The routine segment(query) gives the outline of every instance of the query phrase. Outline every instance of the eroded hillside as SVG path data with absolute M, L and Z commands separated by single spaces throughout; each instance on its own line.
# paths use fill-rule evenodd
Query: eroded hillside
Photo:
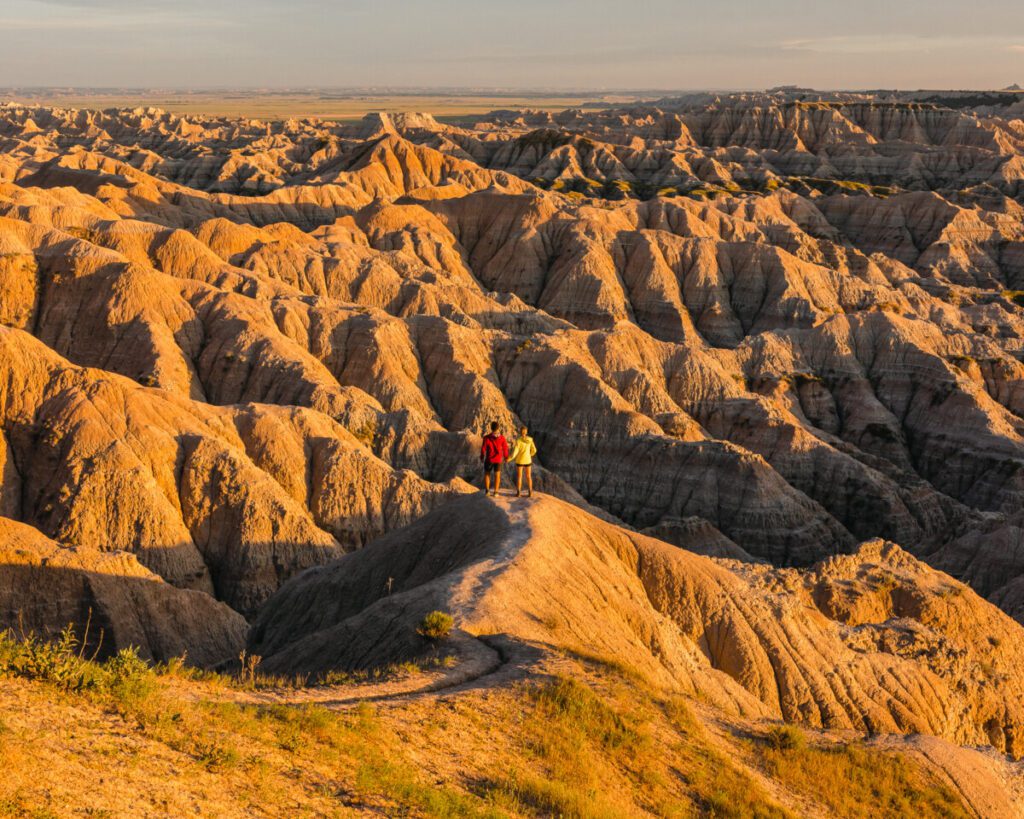
M 0 515 L 4 515 L 1 617 L 43 633 L 89 623 L 102 656 L 130 644 L 157 661 L 184 654 L 207 666 L 233 660 L 246 645 L 282 674 L 367 669 L 418 655 L 415 623 L 431 608 L 456 613 L 464 663 L 484 667 L 501 652 L 488 638 L 621 659 L 654 684 L 712 701 L 727 719 L 785 719 L 832 731 L 924 733 L 1021 757 L 1020 621 L 1024 616 L 1024 124 L 1013 96 L 973 107 L 948 100 L 832 94 L 809 100 L 780 94 L 671 99 L 643 109 L 547 114 L 501 111 L 471 126 L 443 125 L 427 115 L 374 116 L 357 125 L 177 117 L 152 109 L 93 112 L 0 105 Z M 480 433 L 491 420 L 530 427 L 539 447 L 537 484 L 546 496 L 511 510 L 474 496 Z

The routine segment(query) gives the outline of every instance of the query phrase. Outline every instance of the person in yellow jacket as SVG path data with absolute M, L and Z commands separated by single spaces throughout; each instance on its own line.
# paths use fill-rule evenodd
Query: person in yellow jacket
M 512 451 L 508 459 L 516 465 L 516 497 L 521 496 L 525 476 L 528 497 L 532 497 L 532 476 L 531 471 L 532 459 L 537 453 L 537 448 L 533 440 L 528 434 L 526 426 L 521 428 L 519 437 L 515 440 Z

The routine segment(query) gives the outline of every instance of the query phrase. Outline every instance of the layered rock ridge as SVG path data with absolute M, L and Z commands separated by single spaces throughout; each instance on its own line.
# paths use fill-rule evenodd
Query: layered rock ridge
M 178 117 L 151 109 L 99 112 L 0 106 L 0 423 L 0 514 L 64 549 L 117 555 L 169 588 L 204 594 L 251 619 L 288 578 L 379 539 L 472 490 L 479 433 L 489 421 L 529 426 L 539 446 L 538 487 L 609 522 L 697 552 L 784 567 L 808 567 L 878 537 L 961 579 L 1016 618 L 1024 611 L 1019 511 L 1024 494 L 1023 312 L 1024 234 L 1019 185 L 1022 130 L 1015 107 L 851 95 L 800 99 L 784 94 L 689 98 L 612 112 L 502 113 L 457 128 L 423 116 L 378 116 L 359 124 Z M 153 656 L 173 650 L 154 636 Z

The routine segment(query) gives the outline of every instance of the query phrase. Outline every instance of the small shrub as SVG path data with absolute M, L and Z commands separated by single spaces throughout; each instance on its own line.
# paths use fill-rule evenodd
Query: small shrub
M 49 683 L 68 691 L 91 691 L 107 696 L 122 713 L 130 712 L 152 693 L 156 685 L 158 675 L 148 662 L 140 657 L 136 648 L 128 646 L 101 663 L 84 656 L 85 645 L 79 642 L 72 625 L 68 625 L 55 640 L 47 641 L 30 633 L 18 640 L 9 631 L 0 633 L 0 672 Z
M 98 682 L 95 667 L 81 656 L 81 648 L 72 625 L 68 625 L 54 641 L 43 640 L 30 633 L 18 641 L 9 630 L 0 634 L 0 671 L 29 679 L 44 681 L 68 690 L 94 687 Z
M 187 665 L 187 656 L 183 653 L 182 655 L 170 658 L 166 663 L 159 664 L 156 670 L 159 674 L 170 677 L 180 677 L 183 679 L 192 679 L 199 678 L 202 672 Z
M 308 746 L 309 740 L 299 726 L 292 724 L 288 724 L 281 727 L 278 731 L 277 738 L 278 744 L 282 749 L 291 753 L 295 753 L 304 749 Z
M 134 679 L 150 673 L 151 669 L 148 663 L 138 655 L 138 651 L 134 646 L 123 649 L 104 663 L 104 668 L 108 675 L 111 682 L 117 682 Z
M 254 684 L 258 675 L 258 668 L 262 660 L 261 656 L 253 654 L 249 654 L 243 649 L 239 655 L 240 667 L 237 676 L 238 681 L 243 684 Z
M 769 745 L 777 751 L 801 751 L 806 745 L 806 736 L 801 729 L 793 725 L 773 726 L 768 732 L 765 737 Z
M 136 711 L 139 707 L 156 689 L 156 675 L 148 662 L 141 658 L 133 646 L 121 650 L 102 665 L 103 675 L 102 685 L 122 714 Z
M 235 766 L 239 761 L 239 754 L 233 747 L 215 739 L 201 739 L 195 741 L 194 750 L 194 755 L 199 762 L 209 769 L 215 770 Z
M 430 640 L 440 640 L 448 637 L 454 624 L 454 621 L 451 615 L 445 612 L 435 610 L 426 615 L 421 622 L 417 630 L 418 634 Z
M 412 661 L 406 661 L 393 665 L 390 670 L 396 677 L 409 676 L 421 673 L 423 670 L 420 665 Z
M 353 685 L 362 681 L 360 676 L 351 672 L 337 669 L 333 669 L 322 673 L 316 679 L 314 684 L 318 686 L 334 686 Z
M 349 427 L 348 430 L 358 441 L 368 447 L 372 448 L 377 434 L 377 424 L 375 420 L 370 419 L 358 426 Z

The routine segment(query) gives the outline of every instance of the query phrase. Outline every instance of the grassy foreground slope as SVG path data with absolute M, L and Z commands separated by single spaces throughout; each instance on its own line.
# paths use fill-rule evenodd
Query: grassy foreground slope
M 550 671 L 500 686 L 373 700 L 374 685 L 354 683 L 332 688 L 334 707 L 303 701 L 305 691 L 267 688 L 258 677 L 199 674 L 176 664 L 153 669 L 126 651 L 101 664 L 79 658 L 72 640 L 59 647 L 4 638 L 0 643 L 0 765 L 0 816 L 124 816 L 128 815 L 281 816 L 409 815 L 414 816 L 718 816 L 722 817 L 863 816 L 974 816 L 916 755 L 884 750 L 857 738 L 806 734 L 790 725 L 726 726 L 705 705 L 653 691 L 626 669 L 591 660 L 555 657 Z

